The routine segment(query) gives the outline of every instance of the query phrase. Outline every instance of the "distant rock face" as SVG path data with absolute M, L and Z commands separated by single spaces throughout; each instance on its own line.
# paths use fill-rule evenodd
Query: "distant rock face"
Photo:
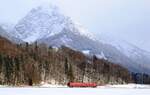
M 118 49 L 117 45 L 112 44 L 112 43 L 100 41 L 95 38 L 89 33 L 80 25 L 74 22 L 68 17 L 64 15 L 61 12 L 56 6 L 41 6 L 31 10 L 15 27 L 13 33 L 15 37 L 23 40 L 23 41 L 31 43 L 36 41 L 39 43 L 45 43 L 50 46 L 59 47 L 63 45 L 64 45 L 73 49 L 81 51 L 88 51 L 88 54 L 92 55 L 96 55 L 101 58 L 106 59 L 117 64 L 120 64 L 125 67 L 134 72 L 141 72 L 150 73 L 150 67 L 149 69 L 150 64 L 147 64 L 149 61 L 147 57 L 146 60 L 144 55 L 143 57 L 143 52 L 140 53 L 141 57 L 142 56 L 140 61 L 138 56 L 133 57 L 128 55 L 127 53 L 123 52 L 124 48 L 124 45 L 121 45 Z M 131 45 L 128 45 L 134 48 L 136 48 Z M 141 63 L 143 67 L 141 69 Z M 142 62 L 147 62 L 146 64 Z M 144 57 L 144 61 L 142 60 Z M 138 54 L 137 55 L 139 56 L 139 52 Z M 136 50 L 139 51 L 139 49 Z M 139 59 L 138 60 L 138 61 L 135 60 Z M 128 52 L 131 53 L 133 52 Z

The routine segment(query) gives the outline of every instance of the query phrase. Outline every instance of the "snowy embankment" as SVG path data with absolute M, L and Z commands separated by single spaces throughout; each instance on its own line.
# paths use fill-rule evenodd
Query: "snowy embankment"
M 109 89 L 113 88 L 111 89 L 115 88 L 113 89 L 117 88 L 128 89 L 150 89 L 150 85 L 146 85 L 136 84 L 128 84 L 124 85 L 112 85 L 100 86 L 96 87 L 98 88 L 107 89 L 111 88 Z M 44 88 L 67 88 L 67 86 L 61 85 L 53 85 L 49 84 L 45 84 L 37 87 Z
M 150 85 L 135 84 L 125 84 L 123 85 L 110 85 L 98 86 L 95 88 L 100 89 L 149 89 L 150 91 Z M 26 85 L 22 86 L 14 86 L 16 87 L 12 86 L 8 86 L 6 85 L 4 86 L 5 85 L 0 85 L 0 88 L 70 88 L 66 85 L 57 85 L 45 83 L 42 83 L 42 84 L 35 86 L 24 86 Z
M 126 84 L 122 85 L 109 85 L 99 86 L 96 88 L 104 88 L 102 89 L 107 88 L 105 89 L 113 88 L 117 88 L 130 89 L 150 89 L 150 85 L 134 84 Z M 45 88 L 67 88 L 67 85 L 54 85 L 46 83 L 43 83 L 39 86 L 36 87 Z
M 45 83 L 43 84 L 42 84 L 38 86 L 28 87 L 28 86 L 16 87 L 4 86 L 0 86 L 1 87 L 0 90 L 0 95 L 150 95 L 150 85 L 140 85 L 136 84 L 120 85 L 113 85 L 99 86 L 96 88 L 70 88 L 66 86 L 58 85 L 53 85 Z
M 43 88 L 66 88 L 68 86 L 66 85 L 56 85 L 45 83 L 43 83 L 39 86 L 36 87 Z
M 102 86 L 98 86 L 98 88 L 117 88 L 130 89 L 150 89 L 150 85 L 146 85 L 138 84 L 125 84 L 123 85 L 108 85 Z
M 140 84 L 122 84 L 124 85 L 121 84 L 119 85 L 107 85 L 101 86 L 97 86 L 97 88 L 104 88 L 102 89 L 107 88 L 105 89 L 112 88 L 118 88 L 131 89 L 150 89 L 150 85 L 146 85 L 142 84 L 144 85 Z M 38 88 L 38 87 L 41 88 L 66 88 L 69 86 L 65 85 L 62 85 L 54 84 L 54 82 L 51 84 L 49 84 L 45 82 L 41 82 L 41 84 L 37 86 L 32 86 Z

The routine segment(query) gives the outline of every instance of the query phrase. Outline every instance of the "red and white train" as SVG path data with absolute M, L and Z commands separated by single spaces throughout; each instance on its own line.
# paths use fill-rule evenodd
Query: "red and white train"
M 93 87 L 93 88 L 97 87 L 97 84 L 95 83 L 86 83 L 74 82 L 70 82 L 66 85 L 68 85 L 68 87 Z

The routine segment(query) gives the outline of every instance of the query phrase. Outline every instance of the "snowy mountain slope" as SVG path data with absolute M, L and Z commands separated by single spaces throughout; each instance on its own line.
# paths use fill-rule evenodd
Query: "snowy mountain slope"
M 56 6 L 51 5 L 49 6 L 41 6 L 31 10 L 27 16 L 20 21 L 15 27 L 14 36 L 15 36 L 27 42 L 31 42 L 29 43 L 36 41 L 36 40 L 42 38 L 46 38 L 55 35 L 59 33 L 66 27 L 68 27 L 73 30 L 74 29 L 73 26 L 77 26 L 77 24 L 73 24 L 75 23 L 68 17 L 63 15 Z M 84 33 L 83 28 L 81 26 L 77 28 L 81 30 L 81 31 L 75 33 L 80 33 L 80 35 L 88 35 L 89 37 L 89 34 Z
M 0 23 L 0 25 L 7 33 L 11 33 L 11 31 L 13 31 L 15 24 L 9 23 L 5 23 L 7 22 L 3 23 Z
M 121 52 L 133 61 L 135 62 L 133 63 L 139 64 L 140 67 L 145 71 L 149 71 L 150 69 L 150 52 L 143 50 L 134 45 L 127 42 L 123 40 L 118 39 L 110 36 L 106 34 L 103 34 L 102 36 L 101 34 L 100 41 L 103 43 L 109 44 L 115 47 Z
M 52 46 L 59 47 L 62 45 L 64 45 L 80 51 L 88 51 L 89 54 L 93 55 L 93 54 L 113 62 L 117 64 L 120 64 L 125 67 L 134 72 L 141 72 L 150 73 L 150 69 L 149 67 L 150 65 L 148 64 L 143 63 L 140 59 L 138 63 L 135 59 L 139 59 L 137 56 L 133 57 L 128 54 L 134 54 L 134 53 L 130 51 L 126 51 L 125 45 L 126 46 L 132 48 L 134 48 L 130 50 L 136 49 L 131 45 L 127 45 L 129 46 L 122 44 L 118 45 L 115 45 L 108 41 L 104 42 L 103 41 L 101 42 L 99 41 L 95 38 L 82 27 L 78 24 L 74 23 L 70 18 L 62 14 L 56 6 L 41 6 L 37 8 L 35 8 L 28 13 L 15 27 L 14 31 L 13 32 L 14 36 L 27 42 L 31 43 L 36 41 L 39 43 L 45 43 L 48 45 Z M 148 56 L 147 60 L 143 60 L 149 62 L 150 62 L 148 59 L 150 59 Z M 137 54 L 135 51 L 135 55 L 140 55 L 138 54 Z M 141 63 L 142 65 L 144 67 L 141 67 Z M 141 52 L 142 56 L 143 52 Z M 144 58 L 146 58 L 145 55 Z M 143 59 L 143 57 L 140 58 Z
M 15 37 L 11 35 L 11 33 L 5 31 L 7 30 L 2 29 L 4 28 L 0 26 L 0 36 L 7 38 L 13 42 L 16 43 L 22 43 L 24 41 L 19 40 L 21 39 L 15 38 Z M 8 29 L 8 28 L 7 27 L 7 29 Z

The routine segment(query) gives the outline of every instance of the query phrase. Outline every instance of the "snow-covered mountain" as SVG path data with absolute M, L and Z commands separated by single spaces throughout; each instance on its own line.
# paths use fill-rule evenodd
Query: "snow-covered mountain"
M 141 72 L 150 73 L 150 64 L 147 63 L 150 62 L 149 53 L 148 53 L 137 48 L 127 43 L 122 42 L 122 44 L 114 42 L 112 43 L 109 41 L 100 41 L 98 40 L 89 33 L 80 25 L 71 20 L 72 19 L 66 16 L 55 6 L 50 5 L 52 6 L 41 6 L 33 9 L 21 20 L 19 22 L 15 27 L 14 31 L 13 32 L 14 36 L 27 42 L 31 43 L 36 41 L 39 43 L 45 43 L 48 45 L 52 46 L 59 47 L 62 45 L 64 45 L 83 52 L 84 53 L 92 55 L 97 55 L 97 57 L 109 60 L 117 64 L 121 64 L 123 66 L 127 68 L 131 71 L 137 72 Z M 131 56 L 133 55 L 138 55 L 136 56 Z M 104 40 L 107 39 L 106 37 Z
M 55 35 L 60 33 L 65 27 L 73 30 L 71 31 L 73 32 L 80 35 L 86 35 L 90 37 L 91 37 L 90 35 L 85 33 L 84 29 L 80 25 L 76 24 L 68 17 L 63 15 L 59 9 L 55 6 L 51 5 L 49 6 L 41 6 L 33 9 L 29 12 L 25 18 L 24 18 L 16 25 L 14 33 L 15 36 L 23 40 L 31 43 L 32 42 L 36 41 L 38 39 L 47 38 Z M 74 29 L 77 29 L 81 31 L 79 32 L 73 31 L 74 27 L 77 27 Z
M 23 41 L 17 38 L 12 35 L 11 36 L 11 32 L 6 32 L 8 31 L 4 29 L 3 26 L 0 26 L 0 36 L 4 37 L 10 40 L 15 43 L 22 43 Z M 9 29 L 8 26 L 7 29 Z
M 149 71 L 150 67 L 150 52 L 143 50 L 134 45 L 130 43 L 125 41 L 125 40 L 118 39 L 114 37 L 109 36 L 111 35 L 104 34 L 102 35 L 101 36 L 99 40 L 100 40 L 100 42 L 104 43 L 109 44 L 117 48 L 117 50 L 119 50 L 121 52 L 137 64 L 139 64 L 139 65 L 142 69 L 146 71 L 146 70 Z M 144 68 L 146 67 L 147 69 Z

